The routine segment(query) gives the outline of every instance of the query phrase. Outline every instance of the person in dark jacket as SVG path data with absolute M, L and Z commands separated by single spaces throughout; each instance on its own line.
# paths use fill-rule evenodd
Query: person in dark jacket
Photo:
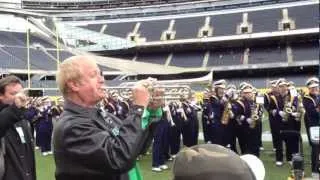
M 308 136 L 309 143 L 311 147 L 311 160 L 312 174 L 313 178 L 318 179 L 319 179 L 320 167 L 319 161 L 320 147 L 319 143 L 312 143 L 312 141 L 310 135 L 310 127 L 315 127 L 320 126 L 320 104 L 319 83 L 319 79 L 315 77 L 311 78 L 309 78 L 306 83 L 306 85 L 308 88 L 309 93 L 304 96 L 303 99 L 303 104 L 305 108 L 306 112 L 304 118 L 306 131 Z
M 31 134 L 31 129 L 30 124 L 24 117 L 24 110 L 26 105 L 27 97 L 22 93 L 23 88 L 21 83 L 19 79 L 15 76 L 8 76 L 0 80 L 0 138 L 4 141 L 5 151 L 4 159 L 5 163 L 5 167 L 4 175 L 2 180 L 35 180 L 36 178 L 34 151 L 33 140 Z
M 149 104 L 150 95 L 148 89 L 151 83 L 148 79 L 138 83 L 132 90 L 132 106 L 126 120 L 121 120 L 114 115 L 104 111 L 104 108 L 97 108 L 96 104 L 102 100 L 105 96 L 104 79 L 93 57 L 83 56 L 75 56 L 69 58 L 60 64 L 57 75 L 57 81 L 59 88 L 63 95 L 65 100 L 64 111 L 57 123 L 53 134 L 54 156 L 56 168 L 55 176 L 57 180 L 69 180 L 73 179 L 80 180 L 137 180 L 141 179 L 141 175 L 136 165 L 136 158 L 144 149 L 150 135 L 149 126 L 153 118 L 149 118 L 157 110 L 157 103 Z

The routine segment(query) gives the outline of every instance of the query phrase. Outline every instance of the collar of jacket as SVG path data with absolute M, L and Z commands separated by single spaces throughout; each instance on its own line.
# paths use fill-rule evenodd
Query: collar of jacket
M 4 110 L 4 108 L 10 106 L 8 104 L 4 104 L 0 102 L 0 110 L 1 112 L 3 108 Z
M 95 107 L 89 108 L 81 106 L 69 100 L 65 100 L 64 109 L 64 110 L 74 112 L 72 113 L 80 114 L 84 114 L 89 115 L 93 113 L 95 113 L 99 110 Z

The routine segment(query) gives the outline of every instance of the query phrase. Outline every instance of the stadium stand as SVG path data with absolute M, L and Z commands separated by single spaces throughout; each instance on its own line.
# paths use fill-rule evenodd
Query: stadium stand
M 50 0 L 22 0 L 22 7 L 28 9 L 28 8 L 33 9 L 85 9 L 83 8 L 90 9 L 105 8 L 105 9 L 118 7 L 128 7 L 139 6 L 158 5 L 168 3 L 177 3 L 188 2 L 188 0 L 62 0 L 58 1 Z M 198 0 L 193 0 L 196 1 Z
M 26 35 L 23 33 L 10 32 L 4 31 L 0 31 L 0 44 L 2 45 L 6 45 L 21 46 L 25 46 L 26 41 L 21 40 L 18 38 L 22 36 L 20 35 Z
M 204 52 L 198 51 L 199 52 L 195 51 L 197 52 L 181 52 L 173 53 L 172 59 L 171 60 L 170 65 L 182 67 L 192 67 L 196 68 L 197 67 L 201 67 L 203 63 Z
M 141 54 L 142 53 L 138 54 L 137 53 L 137 57 L 136 61 L 145 62 L 153 63 L 158 64 L 164 65 L 168 56 L 168 53 L 147 53 Z
M 147 41 L 159 41 L 163 31 L 167 30 L 170 21 L 175 20 L 173 28 L 175 32 L 175 39 L 184 39 L 197 38 L 198 31 L 204 24 L 204 20 L 206 16 L 200 16 L 198 17 L 171 18 L 158 21 L 157 17 L 147 21 L 142 19 L 141 21 L 130 22 L 96 23 L 99 21 L 95 21 L 95 24 L 81 25 L 78 26 L 83 27 L 93 31 L 99 32 L 105 24 L 107 25 L 104 33 L 107 34 L 124 38 L 127 38 L 128 34 L 132 32 L 137 22 L 141 23 L 138 33 L 140 33 L 140 37 L 145 37 Z M 319 14 L 319 10 L 317 5 L 306 5 L 304 6 L 297 6 L 285 8 L 264 9 L 260 10 L 248 11 L 248 22 L 253 25 L 252 33 L 261 32 L 270 32 L 279 31 L 279 23 L 283 17 L 282 9 L 288 9 L 288 18 L 294 21 L 295 25 L 294 29 L 313 28 L 318 27 L 318 22 L 316 16 L 313 14 Z M 237 27 L 242 21 L 243 13 L 236 13 L 218 14 L 210 16 L 210 27 L 213 28 L 213 36 L 218 36 L 233 35 L 237 33 Z
M 59 51 L 59 60 L 61 61 L 66 59 L 72 56 L 73 56 L 73 54 L 67 51 L 63 50 L 61 51 Z M 56 50 L 47 50 L 47 51 L 50 55 L 56 59 L 57 59 L 57 54 Z
M 0 47 L 0 56 L 1 68 L 4 69 L 26 69 L 27 65 L 28 64 L 24 61 L 16 58 L 9 53 L 5 51 Z
M 48 56 L 46 53 L 41 50 L 37 49 L 30 48 L 30 64 L 32 64 L 34 69 L 48 70 L 52 70 L 56 69 L 56 61 Z M 23 48 L 17 47 L 3 47 L 2 49 L 7 52 L 11 54 L 12 56 L 16 58 L 24 61 L 27 62 L 27 48 L 21 47 Z
M 100 32 L 101 28 L 102 28 L 102 24 L 88 24 L 90 25 L 81 26 L 79 27 L 85 28 L 92 31 L 99 32 Z
M 210 51 L 210 55 L 209 60 L 207 65 L 208 67 L 221 66 L 239 65 L 242 64 L 243 60 L 244 49 L 242 48 L 237 48 L 227 49 L 221 48 L 223 49 L 215 49 Z
M 26 47 L 27 39 L 26 33 L 18 32 L 4 31 L 0 31 L 0 44 L 10 46 L 17 46 Z M 47 41 L 35 35 L 30 35 L 29 40 L 30 45 L 34 45 L 36 46 L 40 44 L 42 46 L 46 48 L 56 48 L 56 47 Z
M 146 38 L 146 41 L 159 41 L 162 33 L 167 27 L 168 29 L 169 24 L 169 20 L 159 20 L 155 21 L 143 21 L 141 24 L 140 29 L 139 31 L 141 36 Z
M 105 34 L 116 36 L 120 37 L 127 38 L 127 35 L 133 30 L 135 23 L 129 22 L 123 22 L 125 23 L 120 23 L 108 24 L 108 25 L 105 31 Z
M 292 44 L 292 48 L 293 60 L 296 61 L 316 60 L 319 60 L 319 41 L 311 41 L 309 42 L 303 42 Z
M 269 45 L 267 46 L 261 46 L 263 47 L 255 46 L 250 48 L 249 53 L 249 64 L 255 64 L 268 63 L 287 62 L 286 50 L 284 46 L 280 45 Z
M 308 5 L 304 6 L 297 6 L 289 8 L 289 17 L 290 17 L 295 21 L 296 27 L 297 29 L 306 28 L 315 28 L 319 27 L 319 20 L 317 15 L 319 15 L 319 6 L 317 5 Z
M 269 9 L 271 10 L 253 11 L 248 13 L 248 21 L 252 23 L 253 27 L 253 33 L 260 32 L 269 32 L 278 31 L 278 22 L 281 18 L 281 13 L 280 9 Z
M 222 15 L 212 16 L 211 19 L 213 26 L 214 30 L 213 35 L 214 36 L 231 35 L 236 34 L 237 23 L 238 24 L 241 22 L 242 18 L 242 13 L 233 13 L 231 14 L 226 14 Z
M 186 18 L 176 19 L 175 26 L 176 35 L 175 38 L 178 39 L 182 39 L 197 38 L 197 36 L 199 29 L 204 23 L 204 17 L 193 17 L 191 18 Z

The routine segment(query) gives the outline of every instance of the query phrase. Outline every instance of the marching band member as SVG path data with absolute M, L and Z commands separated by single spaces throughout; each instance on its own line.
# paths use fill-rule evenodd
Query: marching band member
M 39 109 L 38 127 L 37 138 L 39 139 L 40 147 L 43 156 L 45 156 L 51 154 L 52 154 L 51 148 L 52 132 L 53 128 L 52 119 L 51 102 L 49 98 L 44 96 L 43 101 Z
M 259 147 L 258 130 L 256 124 L 257 124 L 257 120 L 253 116 L 255 112 L 256 108 L 255 102 L 253 100 L 253 89 L 252 85 L 245 82 L 244 82 L 239 85 L 240 92 L 240 98 L 236 101 L 234 102 L 232 106 L 232 110 L 234 114 L 235 120 L 234 122 L 235 126 L 235 134 L 238 139 L 239 144 L 241 152 L 241 154 L 253 154 L 259 157 Z
M 168 167 L 165 163 L 167 159 L 166 159 L 165 155 L 167 154 L 167 149 L 169 146 L 169 125 L 170 127 L 167 117 L 167 113 L 168 113 L 167 109 L 163 108 L 162 110 L 163 110 L 162 116 L 157 126 L 154 131 L 153 145 L 152 148 L 152 171 L 159 172 L 160 172 L 169 168 Z
M 270 86 L 270 91 L 266 92 L 264 95 L 264 107 L 265 109 L 268 113 L 268 118 L 271 132 L 272 138 L 273 148 L 274 152 L 276 149 L 276 145 L 277 139 L 281 138 L 277 136 L 279 136 L 279 134 L 275 133 L 276 126 L 275 128 L 276 124 L 274 118 L 270 110 L 271 96 L 278 96 L 278 86 L 276 85 L 277 81 L 278 80 L 273 80 L 269 82 Z
M 289 84 L 285 79 L 280 79 L 277 81 L 277 85 L 279 88 L 279 95 L 277 96 L 272 95 L 271 98 L 270 108 L 270 112 L 273 116 L 274 124 L 275 122 L 275 127 L 274 131 L 275 135 L 274 137 L 279 137 L 279 139 L 275 139 L 276 151 L 276 166 L 283 166 L 283 151 L 282 142 L 285 142 L 286 150 L 286 159 L 290 164 L 292 159 L 292 154 L 297 153 L 299 145 L 299 141 L 298 137 L 292 134 L 287 134 L 283 131 L 289 130 L 298 131 L 300 130 L 300 122 L 298 121 L 294 110 L 297 109 L 298 98 L 291 93 L 288 88 Z
M 207 88 L 204 92 L 204 94 L 202 106 L 203 111 L 202 114 L 202 120 L 203 134 L 205 143 L 212 143 L 211 140 L 212 129 L 213 115 L 212 107 L 210 101 L 210 95 L 211 95 L 209 90 Z
M 107 112 L 112 114 L 116 116 L 117 116 L 118 108 L 117 110 L 118 94 L 114 92 L 111 94 L 112 95 L 108 97 L 106 101 L 105 99 L 105 108 L 107 111 Z
M 179 111 L 181 115 L 182 115 L 184 120 L 182 124 L 182 128 L 183 144 L 188 147 L 191 147 L 193 144 L 194 146 L 193 137 L 194 137 L 193 132 L 194 134 L 193 127 L 194 122 L 193 124 L 194 119 L 193 110 L 188 101 L 188 97 L 181 97 L 180 102 L 180 106 Z
M 262 119 L 264 110 L 263 107 L 264 102 L 264 98 L 263 94 L 262 94 L 255 88 L 253 88 L 253 109 L 252 107 L 253 112 L 252 117 L 257 119 L 254 119 L 256 124 L 255 124 L 257 132 L 257 139 L 259 150 L 264 150 L 262 140 Z
M 183 116 L 183 112 L 184 113 L 182 108 L 179 108 L 179 106 L 177 102 L 174 101 L 169 103 L 168 107 L 170 111 L 172 118 L 173 122 L 170 128 L 170 149 L 171 157 L 175 158 L 176 154 L 180 151 L 180 147 L 182 130 L 183 123 L 186 119 L 185 120 L 186 116 Z
M 221 119 L 223 118 L 224 111 L 229 100 L 227 99 L 225 95 L 226 81 L 224 80 L 219 80 L 213 83 L 213 90 L 215 93 L 215 95 L 211 96 L 210 101 L 212 108 L 213 114 L 212 133 L 211 140 L 213 144 L 218 144 L 224 146 L 228 145 L 228 138 L 226 138 L 227 128 L 226 130 L 226 125 L 221 122 L 225 120 Z
M 124 98 L 119 98 L 117 105 L 117 117 L 123 120 L 127 118 L 130 108 L 130 100 L 122 99 Z
M 319 177 L 320 165 L 319 166 L 320 145 L 312 143 L 310 137 L 310 127 L 316 126 L 320 126 L 320 105 L 319 84 L 319 79 L 315 77 L 307 80 L 306 85 L 309 91 L 309 93 L 304 96 L 303 99 L 303 104 L 305 108 L 306 112 L 304 118 L 305 126 L 308 137 L 309 143 L 311 146 L 311 160 L 312 174 L 313 178 Z

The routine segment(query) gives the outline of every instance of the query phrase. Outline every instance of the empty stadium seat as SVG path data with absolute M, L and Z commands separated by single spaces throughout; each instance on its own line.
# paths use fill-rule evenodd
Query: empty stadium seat
M 203 63 L 204 51 L 196 51 L 192 52 L 188 51 L 189 52 L 179 52 L 173 53 L 173 55 L 170 64 L 171 66 L 186 67 L 194 68 L 201 67 Z
M 210 51 L 210 55 L 207 66 L 210 67 L 219 66 L 238 65 L 242 64 L 243 60 L 243 56 L 244 50 L 243 48 L 234 48 L 230 49 L 224 48 L 226 49 L 215 49 Z

